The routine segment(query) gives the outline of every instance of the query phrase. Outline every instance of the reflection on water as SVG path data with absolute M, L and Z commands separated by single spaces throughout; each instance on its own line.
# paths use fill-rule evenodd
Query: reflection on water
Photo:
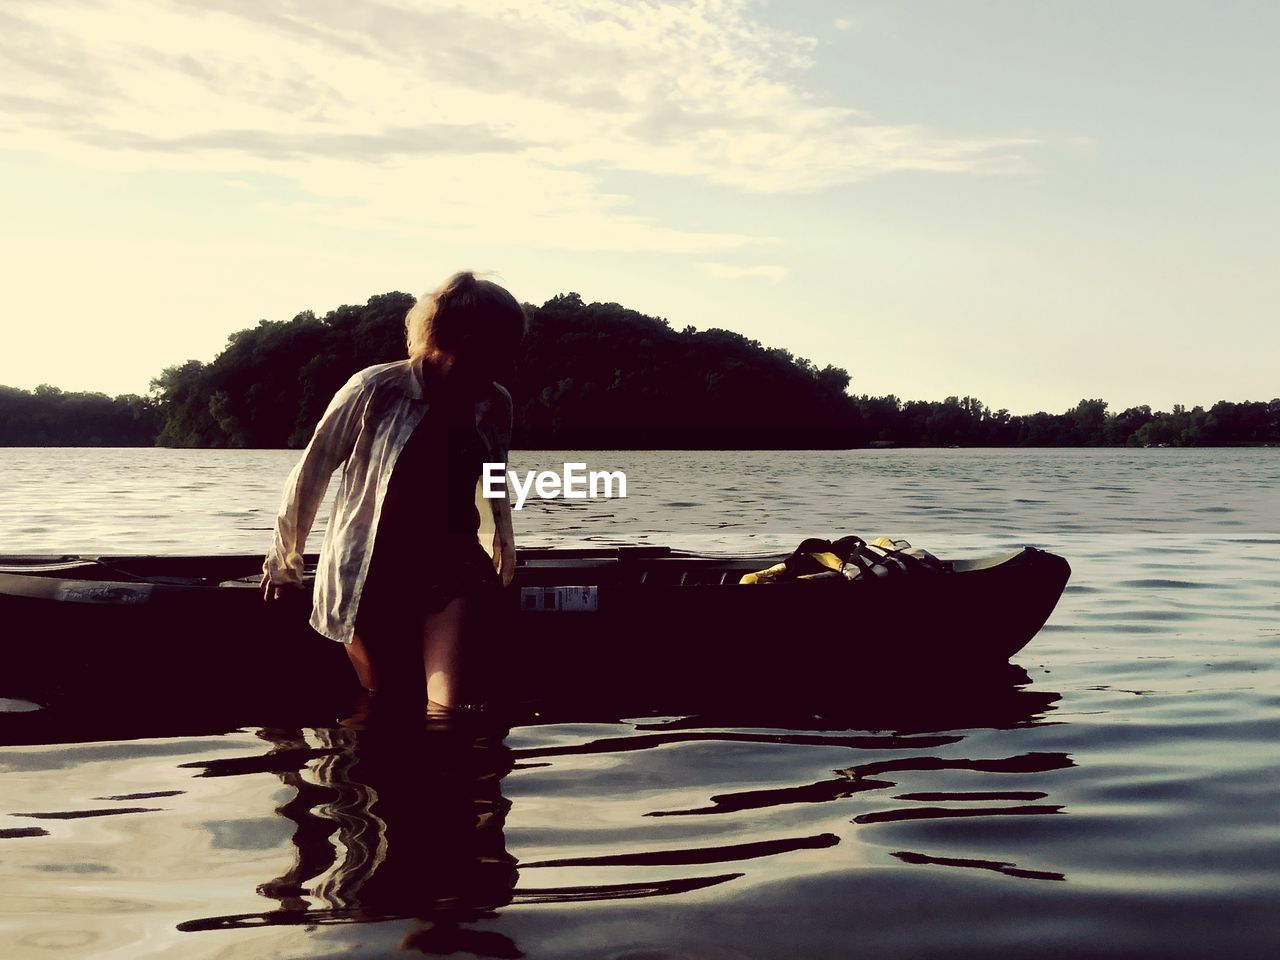
M 971 721 L 977 703 L 985 719 L 1008 729 L 1039 722 L 1058 694 L 1025 690 L 1026 673 L 1015 671 L 1001 680 L 944 692 L 937 687 L 864 695 L 856 707 L 831 707 L 823 717 L 723 706 L 717 715 L 687 715 L 614 722 L 608 736 L 575 736 L 550 723 L 523 728 L 536 739 L 549 734 L 545 744 L 511 747 L 512 728 L 491 718 L 409 720 L 360 709 L 337 726 L 310 728 L 259 728 L 254 735 L 271 746 L 264 752 L 183 763 L 203 778 L 274 776 L 289 791 L 273 812 L 290 823 L 292 858 L 286 869 L 254 886 L 270 906 L 255 912 L 193 917 L 176 925 L 183 932 L 397 920 L 412 921 L 399 946 L 436 954 L 463 951 L 492 958 L 525 955 L 508 936 L 475 927 L 507 906 L 628 900 L 685 894 L 743 878 L 771 858 L 838 847 L 843 838 L 830 830 L 741 841 L 714 842 L 717 831 L 679 831 L 677 846 L 656 841 L 638 848 L 625 839 L 635 828 L 623 825 L 605 853 L 536 857 L 521 862 L 508 848 L 504 827 L 513 803 L 503 795 L 502 781 L 514 772 L 545 778 L 562 763 L 605 758 L 617 768 L 672 747 L 741 745 L 776 750 L 815 748 L 874 757 L 834 770 L 835 777 L 706 795 L 704 805 L 681 809 L 628 807 L 642 818 L 784 810 L 788 805 L 845 802 L 864 792 L 894 790 L 907 774 L 959 770 L 1005 777 L 1065 769 L 1073 764 L 1064 753 L 964 758 L 966 736 L 955 733 L 849 733 L 847 713 L 866 721 L 879 697 L 885 710 L 914 704 L 913 717 L 935 717 L 943 730 Z M 900 792 L 892 798 L 912 806 L 845 816 L 847 823 L 1058 813 L 1064 805 L 1032 802 L 1049 797 L 1045 791 Z M 953 858 L 901 850 L 891 854 L 903 863 L 990 869 L 1011 877 L 1064 880 L 1063 873 L 1023 869 L 997 859 Z M 540 883 L 544 873 L 598 877 L 589 883 Z M 628 869 L 670 871 L 662 876 L 627 877 Z M 156 791 L 149 796 L 171 796 L 179 791 Z
M 500 781 L 512 768 L 512 752 L 503 745 L 504 729 L 388 721 L 357 715 L 335 728 L 260 729 L 256 735 L 272 745 L 267 754 L 192 763 L 205 778 L 274 774 L 293 794 L 274 811 L 292 823 L 293 862 L 286 871 L 259 884 L 256 892 L 274 907 L 256 913 L 194 918 L 178 926 L 186 932 L 282 924 L 325 924 L 413 917 L 421 921 L 404 943 L 432 952 L 469 951 L 481 956 L 512 957 L 523 954 L 504 938 L 462 928 L 510 902 L 517 878 L 515 859 L 506 849 L 502 827 L 510 804 L 501 794 Z
M 905 863 L 970 868 L 989 870 L 1011 877 L 1039 880 L 1048 880 L 1061 881 L 1067 878 L 1058 872 L 1018 869 L 1014 863 L 966 858 L 937 857 L 905 851 L 899 851 L 891 855 Z

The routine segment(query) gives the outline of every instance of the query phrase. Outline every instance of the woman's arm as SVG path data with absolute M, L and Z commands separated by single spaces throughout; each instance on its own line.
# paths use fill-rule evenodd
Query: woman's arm
M 516 552 L 510 504 L 508 498 L 502 497 L 491 500 L 495 523 L 493 546 L 493 556 L 496 568 L 500 574 L 503 586 L 509 586 L 515 573 Z
M 490 500 L 495 524 L 492 555 L 504 586 L 510 585 L 515 574 L 516 551 L 509 495 Z M 505 466 L 508 460 L 513 426 L 513 405 L 510 395 L 501 385 L 496 384 L 501 400 L 498 410 L 497 436 L 504 469 L 504 488 L 506 483 Z
M 361 374 L 355 374 L 334 396 L 317 424 L 310 441 L 285 483 L 283 495 L 275 525 L 272 545 L 264 561 L 264 598 L 271 584 L 301 584 L 304 566 L 302 556 L 307 538 L 320 504 L 327 490 L 331 474 L 350 454 L 354 446 L 364 406 Z

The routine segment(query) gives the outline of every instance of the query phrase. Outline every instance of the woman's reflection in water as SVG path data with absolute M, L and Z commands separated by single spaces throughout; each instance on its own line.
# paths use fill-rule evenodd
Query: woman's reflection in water
M 460 950 L 487 957 L 520 957 L 518 946 L 500 934 L 469 928 L 510 904 L 563 903 L 671 896 L 731 882 L 745 875 L 749 862 L 794 850 L 834 847 L 841 839 L 831 832 L 722 844 L 709 835 L 702 844 L 525 862 L 524 874 L 539 867 L 665 867 L 678 875 L 664 879 L 517 889 L 517 860 L 505 850 L 504 825 L 510 803 L 500 792 L 501 779 L 521 763 L 587 753 L 619 753 L 686 741 L 817 745 L 850 749 L 853 765 L 813 780 L 720 792 L 695 807 L 648 811 L 650 816 L 706 816 L 824 802 L 841 803 L 887 790 L 900 805 L 850 803 L 851 822 L 864 824 L 964 817 L 1063 814 L 1038 780 L 1025 790 L 1009 777 L 1042 775 L 1074 766 L 1063 752 L 965 753 L 966 729 L 1011 730 L 1039 722 L 1061 695 L 1032 688 L 1025 670 L 1010 667 L 1008 674 L 962 683 L 866 691 L 816 716 L 810 703 L 795 711 L 728 704 L 704 713 L 660 712 L 629 735 L 511 750 L 505 742 L 511 727 L 485 715 L 455 714 L 449 719 L 358 711 L 334 728 L 259 730 L 273 748 L 266 754 L 189 763 L 209 776 L 276 774 L 292 790 L 276 813 L 294 823 L 295 862 L 284 874 L 258 887 L 259 894 L 277 902 L 268 912 L 189 920 L 178 927 L 190 931 L 292 924 L 312 925 L 413 918 L 422 921 L 401 940 L 402 948 L 445 954 Z M 1066 880 L 1065 872 L 1028 868 L 997 856 L 971 857 L 932 847 L 889 854 L 912 868 L 978 868 L 1028 880 Z M 987 790 L 959 790 L 928 775 L 951 770 L 998 775 Z M 566 705 L 563 717 L 579 719 L 583 709 Z
M 506 851 L 503 829 L 510 802 L 501 795 L 500 781 L 513 767 L 511 751 L 503 742 L 509 731 L 483 715 L 418 718 L 381 715 L 366 702 L 339 726 L 308 731 L 263 730 L 260 735 L 273 741 L 278 751 L 304 751 L 323 754 L 300 770 L 279 774 L 297 793 L 279 812 L 295 822 L 296 864 L 284 875 L 258 887 L 258 893 L 279 901 L 280 910 L 259 917 L 256 923 L 325 923 L 417 917 L 425 923 L 406 935 L 400 946 L 436 954 L 464 950 L 481 956 L 516 957 L 523 955 L 509 939 L 494 933 L 466 929 L 461 925 L 495 915 L 494 910 L 509 903 L 517 880 L 516 859 Z

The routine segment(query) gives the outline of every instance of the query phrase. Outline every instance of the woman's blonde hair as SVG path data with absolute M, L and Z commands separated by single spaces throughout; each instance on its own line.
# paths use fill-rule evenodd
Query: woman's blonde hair
M 471 271 L 461 271 L 451 275 L 437 290 L 421 295 L 405 316 L 407 350 L 410 358 L 416 360 L 432 354 L 477 348 L 489 353 L 509 356 L 514 354 L 526 332 L 527 322 L 523 308 L 510 292 L 495 282 L 477 278 Z

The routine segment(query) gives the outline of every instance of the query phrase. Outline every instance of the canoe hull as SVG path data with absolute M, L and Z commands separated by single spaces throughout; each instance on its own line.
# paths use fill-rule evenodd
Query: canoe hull
M 864 583 L 841 581 L 738 586 L 738 571 L 767 562 L 733 562 L 663 551 L 524 551 L 516 582 L 488 612 L 497 620 L 474 652 L 506 695 L 528 699 L 624 690 L 685 693 L 728 689 L 818 691 L 899 670 L 947 672 L 1003 664 L 1030 640 L 1050 616 L 1071 572 L 1063 558 L 1029 547 L 1001 563 L 960 573 L 912 575 Z M 6 663 L 0 696 L 82 697 L 93 691 L 187 690 L 191 695 L 235 698 L 309 696 L 320 690 L 350 689 L 352 682 L 343 647 L 316 635 L 307 624 L 309 597 L 301 591 L 280 603 L 264 604 L 252 580 L 259 558 L 103 558 L 81 562 L 48 558 L 0 558 L 0 617 L 6 626 Z
M 767 684 L 769 690 L 837 688 L 894 672 L 933 673 L 980 670 L 1008 661 L 1032 639 L 1051 615 L 1071 573 L 1067 561 L 1052 554 L 1029 550 L 999 567 L 960 574 L 895 578 L 863 583 L 779 583 L 747 586 L 614 584 L 600 586 L 597 611 L 520 614 L 507 657 L 516 675 L 540 676 L 546 663 L 573 664 L 562 676 L 545 678 L 545 683 L 574 690 L 594 682 L 609 687 L 625 673 L 628 683 L 660 689 L 697 689 L 706 685 Z

